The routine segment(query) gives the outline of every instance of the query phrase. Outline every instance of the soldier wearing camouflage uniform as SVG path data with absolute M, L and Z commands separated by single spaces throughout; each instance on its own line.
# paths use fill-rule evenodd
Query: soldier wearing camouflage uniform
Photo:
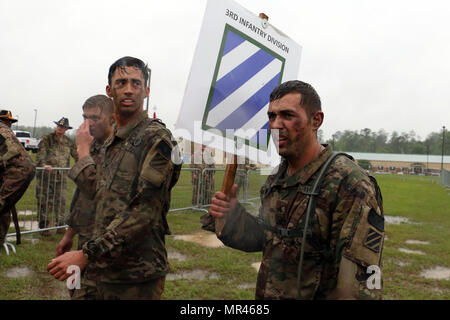
M 77 250 L 82 250 L 82 246 L 91 239 L 94 230 L 96 205 L 94 199 L 95 194 L 89 189 L 81 189 L 77 187 L 72 198 L 70 214 L 67 220 L 68 227 L 56 250 L 56 256 L 60 256 L 66 252 L 71 250 L 74 237 L 78 234 Z M 89 127 L 89 132 L 94 138 L 90 146 L 90 155 L 95 164 L 101 163 L 101 158 L 100 151 L 103 144 L 113 131 L 113 104 L 111 99 L 104 95 L 97 95 L 87 99 L 83 106 L 83 117 Z M 84 276 L 82 279 L 80 291 L 77 295 L 73 296 L 74 290 L 70 291 L 71 296 L 74 300 L 79 296 L 89 296 L 92 287 L 95 287 L 95 281 L 89 280 Z M 90 157 L 86 157 L 79 161 L 82 162 Z M 77 167 L 84 164 L 77 163 Z
M 66 222 L 69 227 L 57 248 L 56 256 L 63 254 L 71 249 L 74 236 L 78 233 L 78 250 L 82 249 L 83 244 L 87 242 L 92 236 L 95 220 L 95 203 L 92 198 L 96 195 L 88 192 L 93 190 L 84 190 L 77 187 L 71 201 L 70 213 Z M 89 130 L 94 139 L 91 143 L 90 148 L 90 154 L 92 159 L 96 164 L 100 163 L 100 151 L 103 144 L 113 131 L 113 104 L 111 99 L 104 95 L 98 95 L 88 98 L 83 105 L 83 117 L 89 126 Z
M 239 193 L 241 189 L 244 194 L 245 190 L 245 184 L 247 177 L 248 171 L 253 169 L 254 168 L 254 164 L 250 164 L 249 159 L 245 157 L 245 161 L 244 159 L 238 159 L 238 164 L 236 173 L 235 178 L 235 184 L 237 184 L 238 188 L 237 192 L 239 196 L 243 196 L 245 195 Z M 245 163 L 240 163 L 240 162 L 244 162 Z
M 192 206 L 202 205 L 206 205 L 210 204 L 211 199 L 214 195 L 215 191 L 215 170 L 207 170 L 203 172 L 204 169 L 214 169 L 215 167 L 214 163 L 211 163 L 212 159 L 205 160 L 203 156 L 206 146 L 202 145 L 202 152 L 195 152 L 192 163 L 190 164 L 190 168 L 198 170 L 191 171 L 191 181 L 193 186 L 192 201 Z M 201 176 L 203 178 L 200 180 Z
M 64 223 L 65 217 L 65 210 L 67 198 L 67 171 L 52 171 L 52 168 L 66 168 L 70 167 L 70 155 L 77 161 L 78 157 L 75 143 L 64 134 L 69 129 L 73 129 L 69 125 L 68 119 L 63 117 L 58 122 L 54 122 L 57 126 L 54 132 L 42 137 L 38 146 L 38 152 L 36 158 L 36 167 L 44 167 L 43 171 L 38 172 L 36 182 L 36 195 L 38 202 L 39 229 L 45 228 L 53 226 L 50 215 L 52 211 L 55 215 L 55 225 L 57 226 Z M 43 235 L 48 235 L 48 232 L 44 232 Z
M 380 201 L 381 195 L 377 186 L 355 162 L 344 156 L 337 157 L 326 170 L 316 200 L 315 208 L 307 225 L 305 215 L 309 199 L 312 195 L 312 187 L 317 178 L 319 171 L 332 153 L 330 146 L 320 145 L 317 139 L 317 132 L 323 120 L 319 97 L 311 85 L 298 81 L 288 81 L 275 88 L 270 97 L 269 112 L 269 126 L 283 160 L 275 173 L 269 176 L 261 191 L 261 208 L 257 217 L 250 215 L 236 200 L 236 184 L 232 189 L 230 197 L 218 191 L 213 199 L 210 214 L 217 218 L 226 219 L 222 230 L 215 230 L 220 240 L 230 247 L 246 251 L 262 251 L 263 255 L 257 281 L 256 299 L 381 299 L 381 274 L 378 282 L 368 282 L 372 268 L 380 268 L 384 236 L 384 220 Z
M 0 113 L 0 245 L 4 244 L 6 235 L 10 226 L 11 214 L 10 210 L 20 199 L 25 192 L 35 174 L 35 168 L 31 158 L 22 145 L 11 130 L 11 124 L 18 121 L 12 117 L 10 110 L 1 110 Z
M 146 84 L 148 79 L 148 69 L 140 59 L 125 57 L 115 62 L 110 68 L 107 95 L 113 98 L 117 128 L 101 148 L 101 161 L 96 166 L 86 150 L 89 134 L 88 130 L 81 127 L 77 132 L 78 149 L 83 166 L 74 165 L 71 174 L 80 188 L 87 189 L 95 189 L 96 214 L 93 238 L 85 243 L 81 251 L 68 252 L 52 260 L 48 267 L 49 273 L 59 280 L 65 280 L 69 275 L 65 273 L 69 265 L 78 265 L 82 271 L 86 267 L 85 277 L 96 282 L 96 286 L 86 295 L 73 294 L 79 299 L 159 299 L 164 289 L 165 277 L 169 270 L 165 240 L 165 235 L 170 233 L 166 218 L 169 209 L 171 189 L 178 180 L 181 166 L 173 163 L 171 159 L 172 150 L 176 145 L 170 132 L 160 120 L 148 118 L 147 112 L 143 111 L 143 103 L 150 89 Z

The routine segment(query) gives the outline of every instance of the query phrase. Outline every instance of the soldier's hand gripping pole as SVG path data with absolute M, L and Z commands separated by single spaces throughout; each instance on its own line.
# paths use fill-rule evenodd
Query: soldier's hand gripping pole
M 231 192 L 231 187 L 233 186 L 237 169 L 238 164 L 237 163 L 237 157 L 238 156 L 234 155 L 232 164 L 227 164 L 226 167 L 224 178 L 222 186 L 222 190 L 221 190 L 225 195 L 230 196 Z M 215 227 L 216 235 L 220 237 L 224 224 L 224 219 L 220 218 L 215 218 Z

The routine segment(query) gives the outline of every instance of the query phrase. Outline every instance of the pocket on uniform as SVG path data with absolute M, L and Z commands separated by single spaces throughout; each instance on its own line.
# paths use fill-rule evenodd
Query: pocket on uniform
M 376 210 L 364 204 L 361 209 L 361 216 L 352 233 L 348 246 L 344 248 L 342 254 L 352 261 L 365 267 L 372 265 L 379 265 L 384 241 L 384 217 L 378 214 Z

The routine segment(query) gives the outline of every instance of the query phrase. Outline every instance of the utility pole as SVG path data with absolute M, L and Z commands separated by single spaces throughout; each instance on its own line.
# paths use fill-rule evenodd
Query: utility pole
M 36 123 L 37 113 L 37 109 L 34 109 L 35 115 L 34 121 L 33 134 L 33 138 L 37 137 L 35 135 Z
M 443 126 L 443 131 L 442 146 L 442 150 L 441 167 L 441 172 L 443 172 L 443 162 L 445 150 L 445 126 Z

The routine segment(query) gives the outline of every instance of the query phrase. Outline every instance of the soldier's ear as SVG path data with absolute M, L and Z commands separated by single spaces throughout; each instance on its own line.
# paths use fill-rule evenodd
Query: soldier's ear
M 317 111 L 313 114 L 312 118 L 312 122 L 313 128 L 314 130 L 318 130 L 322 124 L 323 122 L 324 117 L 324 113 L 321 111 Z
M 106 94 L 110 97 L 112 97 L 111 92 L 111 88 L 108 84 L 106 87 Z

